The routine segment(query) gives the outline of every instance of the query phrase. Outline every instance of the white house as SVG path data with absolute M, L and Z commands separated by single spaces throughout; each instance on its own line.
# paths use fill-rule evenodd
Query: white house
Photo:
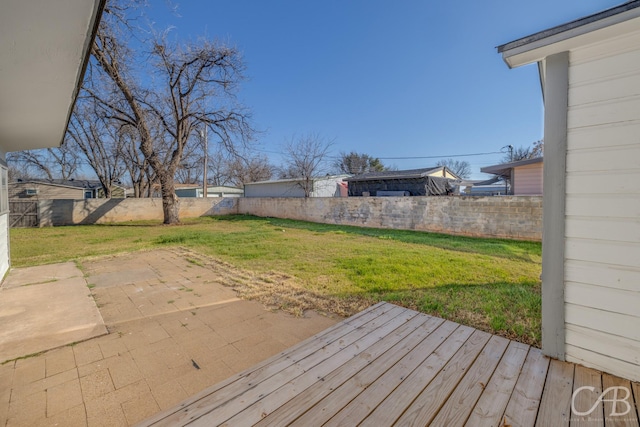
M 509 68 L 538 63 L 545 106 L 544 210 L 542 295 L 543 352 L 549 356 L 581 364 L 634 380 L 640 380 L 640 0 L 634 0 L 602 12 L 502 45 L 498 48 Z
M 244 194 L 244 190 L 240 188 L 225 186 L 207 186 L 207 197 L 211 198 L 220 197 L 242 197 Z M 188 198 L 199 197 L 203 197 L 204 192 L 203 190 L 203 186 L 199 184 L 176 184 L 175 188 L 175 192 L 178 197 Z
M 301 198 L 305 197 L 305 182 L 301 179 L 282 179 L 247 183 L 244 187 L 244 197 L 290 197 Z M 310 192 L 309 197 L 339 197 L 342 195 L 340 185 L 344 179 L 351 175 L 336 175 L 334 176 L 328 176 L 312 178 L 310 184 Z
M 63 2 L 47 0 L 3 0 L 0 9 L 0 277 L 4 276 L 10 265 L 8 234 L 8 190 L 6 156 L 7 152 L 59 146 L 62 142 L 89 56 L 90 47 L 104 6 L 104 0 L 67 0 Z

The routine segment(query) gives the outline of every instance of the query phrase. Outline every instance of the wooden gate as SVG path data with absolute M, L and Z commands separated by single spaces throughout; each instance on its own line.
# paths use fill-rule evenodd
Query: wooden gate
M 26 227 L 38 227 L 39 223 L 38 218 L 38 202 L 31 200 L 14 200 L 9 200 L 9 208 L 10 212 L 9 219 L 11 228 Z

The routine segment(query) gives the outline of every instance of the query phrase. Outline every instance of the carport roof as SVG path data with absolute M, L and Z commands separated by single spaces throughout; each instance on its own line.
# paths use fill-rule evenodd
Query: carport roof
M 481 172 L 493 174 L 503 176 L 510 176 L 512 169 L 516 167 L 539 163 L 543 162 L 543 157 L 537 157 L 539 158 L 528 159 L 507 163 L 489 166 L 481 168 Z

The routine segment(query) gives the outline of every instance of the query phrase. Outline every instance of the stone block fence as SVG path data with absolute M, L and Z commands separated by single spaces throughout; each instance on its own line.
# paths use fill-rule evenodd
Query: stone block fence
M 186 198 L 180 199 L 180 217 L 185 218 L 215 215 L 240 214 L 293 219 L 324 223 L 395 229 L 417 230 L 471 236 L 540 241 L 542 237 L 542 196 L 506 196 L 484 197 L 444 196 L 440 197 L 379 197 L 323 198 Z M 140 220 L 162 220 L 162 199 L 87 199 L 83 200 L 42 200 L 38 202 L 39 226 L 113 223 Z

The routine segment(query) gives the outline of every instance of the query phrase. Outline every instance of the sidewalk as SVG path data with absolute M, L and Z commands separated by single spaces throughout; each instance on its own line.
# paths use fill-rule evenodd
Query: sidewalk
M 280 312 L 269 312 L 259 303 L 238 299 L 234 291 L 223 284 L 234 278 L 200 265 L 195 261 L 167 249 L 123 255 L 83 262 L 84 279 L 90 287 L 109 334 L 0 366 L 0 426 L 49 425 L 84 426 L 131 425 L 176 404 L 184 399 L 261 361 L 327 328 L 342 319 L 332 319 L 309 311 L 302 319 Z M 63 319 L 52 316 L 50 320 L 55 323 Z M 85 284 L 82 294 L 86 297 L 88 289 Z M 59 266 L 46 266 L 48 271 Z

